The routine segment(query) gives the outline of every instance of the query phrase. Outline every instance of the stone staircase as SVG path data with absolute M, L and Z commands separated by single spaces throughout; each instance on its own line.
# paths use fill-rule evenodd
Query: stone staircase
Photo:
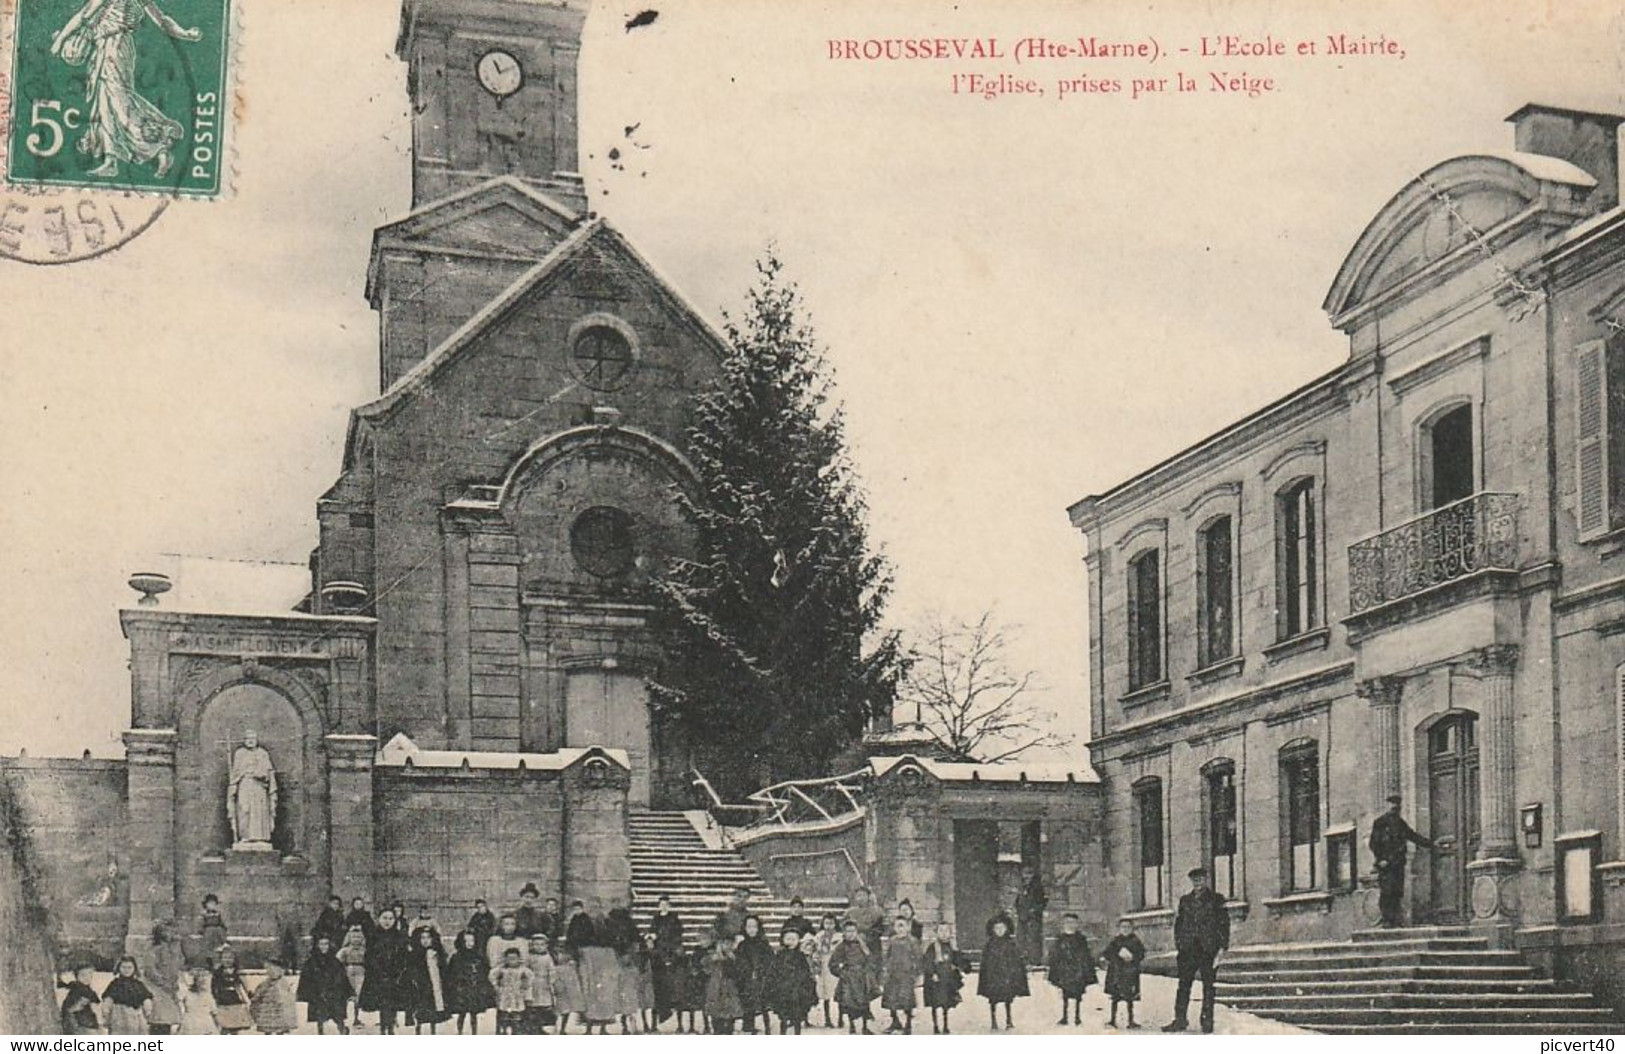
M 716 915 L 723 911 L 736 887 L 751 890 L 750 910 L 762 918 L 765 931 L 774 942 L 791 912 L 788 899 L 776 897 L 750 862 L 732 848 L 714 846 L 702 837 L 687 814 L 680 812 L 633 812 L 628 819 L 633 895 L 632 913 L 640 928 L 647 929 L 654 915 L 660 894 L 670 895 L 673 909 L 683 920 L 687 942 L 696 943 L 701 932 L 712 925 Z M 826 910 L 838 914 L 845 909 L 845 900 L 808 898 L 804 913 L 815 923 Z
M 1245 1012 L 1325 1033 L 1566 1033 L 1618 1029 L 1620 1023 L 1611 1010 L 1586 993 L 1567 990 L 1537 975 L 1516 951 L 1496 950 L 1464 928 L 1419 927 L 1405 929 L 1359 931 L 1343 942 L 1242 946 L 1223 954 L 1219 964 L 1218 1002 Z

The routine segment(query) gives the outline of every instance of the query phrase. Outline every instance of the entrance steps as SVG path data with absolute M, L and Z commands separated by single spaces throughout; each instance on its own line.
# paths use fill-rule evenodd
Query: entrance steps
M 1485 938 L 1472 935 L 1466 928 L 1420 927 L 1404 929 L 1358 931 L 1345 941 L 1240 946 L 1225 953 L 1219 961 L 1217 1000 L 1238 1010 L 1312 1030 L 1331 1033 L 1428 1033 L 1449 1034 L 1519 1032 L 1572 1033 L 1619 1027 L 1614 1012 L 1587 993 L 1569 990 L 1538 976 L 1517 951 L 1493 949 Z
M 791 912 L 788 899 L 775 896 L 752 864 L 735 849 L 714 847 L 701 834 L 690 817 L 683 812 L 633 812 L 628 817 L 633 896 L 632 913 L 641 929 L 650 926 L 661 894 L 671 897 L 673 911 L 683 920 L 686 940 L 692 945 L 726 907 L 735 888 L 750 889 L 749 910 L 762 918 L 765 933 L 774 940 Z M 844 911 L 845 901 L 832 898 L 808 898 L 803 912 L 816 926 L 819 915 Z

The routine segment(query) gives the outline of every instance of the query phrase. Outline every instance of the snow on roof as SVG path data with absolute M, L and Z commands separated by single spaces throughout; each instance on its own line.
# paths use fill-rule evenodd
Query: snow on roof
M 566 748 L 550 753 L 534 753 L 483 751 L 435 750 L 420 748 L 404 733 L 397 733 L 377 752 L 376 765 L 384 767 L 403 767 L 410 763 L 413 768 L 464 768 L 487 770 L 512 770 L 522 768 L 532 771 L 559 771 L 567 768 L 591 751 L 596 750 L 624 768 L 630 770 L 629 756 L 624 749 L 598 747 Z
M 1073 767 L 1066 764 L 1011 762 L 989 764 L 973 763 L 938 762 L 907 755 L 897 757 L 871 757 L 868 762 L 878 778 L 904 761 L 911 762 L 944 782 L 981 781 L 987 782 L 1078 783 L 1099 783 L 1099 777 L 1087 763 L 1080 767 Z
M 1479 152 L 1485 156 L 1502 159 L 1518 166 L 1534 177 L 1544 181 L 1570 184 L 1589 188 L 1597 186 L 1596 178 L 1567 160 L 1542 154 L 1519 151 L 1488 150 Z
M 160 610 L 211 614 L 287 616 L 305 597 L 312 586 L 309 567 L 299 563 L 229 559 L 198 555 L 167 553 L 135 570 L 166 574 L 173 584 L 170 591 L 159 596 Z

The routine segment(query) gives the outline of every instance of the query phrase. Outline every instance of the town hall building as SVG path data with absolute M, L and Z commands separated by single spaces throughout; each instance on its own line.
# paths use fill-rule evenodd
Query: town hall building
M 1412 850 L 1404 905 L 1410 922 L 1489 937 L 1491 947 L 1519 949 L 1549 975 L 1594 987 L 1625 1013 L 1625 464 L 1625 241 L 1615 116 L 1530 104 L 1510 116 L 1512 147 L 1444 160 L 1400 188 L 1358 237 L 1332 282 L 1323 307 L 1350 344 L 1344 364 L 1157 465 L 1069 509 L 1088 546 L 1093 762 L 1103 781 L 1107 915 L 1133 918 L 1154 949 L 1169 949 L 1173 908 L 1190 867 L 1205 866 L 1230 904 L 1234 944 L 1344 939 L 1379 923 L 1368 835 L 1392 794 L 1433 851 Z

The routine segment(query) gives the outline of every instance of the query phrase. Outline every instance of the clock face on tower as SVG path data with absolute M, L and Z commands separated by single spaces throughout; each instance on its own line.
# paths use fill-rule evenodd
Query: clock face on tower
M 520 62 L 509 52 L 498 49 L 485 52 L 477 62 L 476 71 L 479 82 L 486 91 L 500 100 L 512 95 L 522 88 L 524 81 L 524 73 Z

